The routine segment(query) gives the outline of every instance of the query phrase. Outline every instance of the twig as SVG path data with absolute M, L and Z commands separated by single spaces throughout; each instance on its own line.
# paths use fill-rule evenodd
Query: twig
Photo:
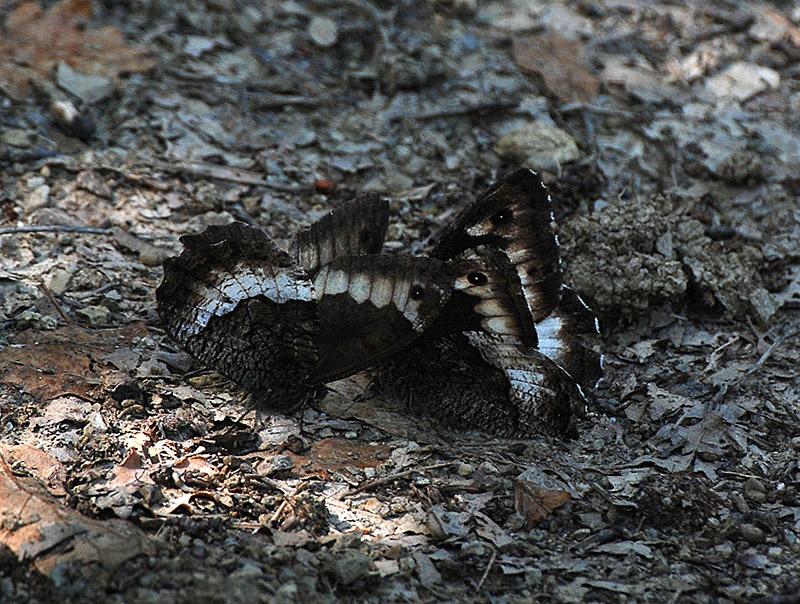
M 160 161 L 156 160 L 148 163 L 141 163 L 142 166 L 173 173 L 181 173 L 243 184 L 261 186 L 277 190 L 289 192 L 299 192 L 302 188 L 294 186 L 271 183 L 262 176 L 246 170 L 217 165 L 186 161 Z
M 506 101 L 490 102 L 448 109 L 430 110 L 432 111 L 396 115 L 389 118 L 389 122 L 394 122 L 408 119 L 421 120 L 419 121 L 453 117 L 460 117 L 475 114 L 493 113 L 499 111 L 515 109 L 520 105 L 516 102 Z
M 62 233 L 79 233 L 109 235 L 113 233 L 112 229 L 107 229 L 78 226 L 50 225 L 36 226 L 14 227 L 0 229 L 0 235 L 24 233 L 36 233 L 43 232 Z
M 61 306 L 55 298 L 52 292 L 42 279 L 40 277 L 38 285 L 62 318 L 68 325 L 72 323 Z
M 787 339 L 800 333 L 800 326 L 797 326 L 784 334 L 775 341 L 762 355 L 758 360 L 742 377 L 739 381 L 741 381 L 744 377 L 748 377 L 760 369 L 766 361 L 772 354 L 776 348 L 782 344 Z
M 253 104 L 257 109 L 266 110 L 288 106 L 313 107 L 319 105 L 322 101 L 318 98 L 303 96 L 287 95 L 269 94 L 253 98 Z
M 633 119 L 637 117 L 634 113 L 618 109 L 601 107 L 599 106 L 583 103 L 574 103 L 560 107 L 560 113 L 587 112 L 599 115 L 613 117 L 619 117 L 629 119 Z
M 444 463 L 435 464 L 421 468 L 415 468 L 396 473 L 374 481 L 365 484 L 335 496 L 334 499 L 341 500 L 345 498 L 383 485 L 408 476 L 415 472 L 421 472 L 453 465 L 454 462 L 442 462 Z
M 480 590 L 488 576 L 488 575 L 494 564 L 496 560 L 497 555 L 497 551 L 494 549 L 492 549 L 491 557 L 487 566 L 477 586 L 477 589 Z

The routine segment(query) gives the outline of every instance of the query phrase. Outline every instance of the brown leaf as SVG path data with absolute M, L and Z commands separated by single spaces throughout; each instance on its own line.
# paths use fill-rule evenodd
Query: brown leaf
M 12 345 L 5 349 L 0 360 L 0 384 L 8 384 L 16 388 L 22 387 L 25 391 L 37 398 L 44 400 L 51 399 L 67 393 L 73 393 L 83 396 L 89 395 L 105 381 L 113 381 L 126 378 L 121 372 L 102 366 L 98 361 L 123 346 L 133 346 L 134 339 L 147 333 L 143 324 L 137 323 L 118 329 L 94 330 L 72 325 L 52 331 L 43 332 L 30 328 L 9 339 Z
M 27 95 L 29 81 L 49 82 L 57 64 L 63 62 L 80 72 L 116 78 L 122 73 L 146 71 L 155 64 L 146 50 L 127 46 L 121 32 L 113 27 L 91 28 L 86 25 L 92 15 L 92 6 L 88 0 L 62 0 L 45 12 L 37 1 L 21 3 L 6 19 L 3 38 L 0 42 L 0 87 L 15 100 L 23 100 Z
M 526 481 L 514 480 L 515 507 L 517 512 L 526 519 L 529 528 L 543 521 L 550 513 L 570 501 L 571 497 L 568 492 L 537 487 Z
M 4 453 L 0 458 L 0 516 L 4 519 L 0 532 L 0 545 L 8 546 L 22 560 L 31 561 L 37 570 L 46 575 L 66 564 L 78 565 L 89 583 L 105 584 L 123 562 L 139 555 L 151 555 L 155 553 L 155 544 L 148 536 L 129 523 L 118 520 L 101 521 L 88 518 L 54 499 L 32 479 L 15 477 L 8 465 L 8 459 Z
M 28 445 L 16 445 L 0 443 L 0 454 L 14 471 L 18 473 L 23 472 L 39 480 L 49 493 L 55 496 L 66 496 L 64 485 L 67 477 L 65 466 L 44 451 Z
M 517 65 L 524 70 L 538 74 L 542 78 L 547 89 L 565 103 L 580 102 L 587 103 L 593 101 L 599 91 L 599 81 L 592 72 L 587 51 L 580 41 L 567 39 L 557 35 L 541 36 L 524 35 L 513 39 L 513 54 Z

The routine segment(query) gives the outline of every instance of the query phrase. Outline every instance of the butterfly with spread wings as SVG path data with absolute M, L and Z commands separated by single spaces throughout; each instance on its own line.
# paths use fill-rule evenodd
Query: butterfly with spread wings
M 375 196 L 364 196 L 338 209 L 297 234 L 288 252 L 279 249 L 262 230 L 240 223 L 210 227 L 200 234 L 182 237 L 184 252 L 164 263 L 164 279 L 156 293 L 158 311 L 167 333 L 200 361 L 226 375 L 274 408 L 287 409 L 320 392 L 320 385 L 352 374 L 382 361 L 407 346 L 424 333 L 452 297 L 479 328 L 497 336 L 522 330 L 533 332 L 533 326 L 518 327 L 517 311 L 505 309 L 507 280 L 516 276 L 495 266 L 507 264 L 501 254 L 447 261 L 435 258 L 377 254 L 383 245 L 388 219 L 388 204 Z M 487 296 L 498 301 L 490 307 L 480 306 Z M 520 297 L 511 303 L 525 307 Z

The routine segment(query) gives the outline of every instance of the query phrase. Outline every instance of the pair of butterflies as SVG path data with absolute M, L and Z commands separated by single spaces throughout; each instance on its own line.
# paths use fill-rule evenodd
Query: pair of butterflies
M 446 228 L 429 257 L 380 254 L 388 224 L 389 203 L 376 196 L 360 196 L 297 234 L 288 251 L 280 250 L 261 230 L 240 223 L 210 227 L 200 234 L 182 237 L 183 253 L 164 262 L 164 279 L 156 293 L 159 314 L 167 332 L 194 357 L 242 385 L 274 408 L 288 409 L 322 392 L 322 385 L 374 366 L 377 386 L 419 412 L 430 413 L 447 422 L 518 437 L 545 430 L 569 434 L 574 414 L 585 406 L 582 389 L 594 385 L 600 374 L 600 358 L 581 339 L 596 332 L 596 321 L 576 295 L 562 285 L 558 245 L 553 232 L 549 196 L 534 172 L 519 170 L 492 186 Z

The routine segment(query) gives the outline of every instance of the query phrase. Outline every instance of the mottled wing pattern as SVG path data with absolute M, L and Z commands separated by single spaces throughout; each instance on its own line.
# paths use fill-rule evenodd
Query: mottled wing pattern
M 298 232 L 290 248 L 290 254 L 297 264 L 306 270 L 309 275 L 314 276 L 319 269 L 339 257 L 378 254 L 382 248 L 388 224 L 389 207 L 388 202 L 377 195 L 364 194 L 328 214 L 307 228 Z
M 274 405 L 292 406 L 307 390 L 305 378 L 317 360 L 315 337 L 319 330 L 314 288 L 304 272 L 260 230 L 240 223 L 224 226 L 211 226 L 204 233 L 180 238 L 185 247 L 180 256 L 167 260 L 164 264 L 164 279 L 156 293 L 159 314 L 166 332 L 199 360 L 264 398 L 270 398 L 275 390 L 286 400 L 271 400 Z
M 585 407 L 585 400 L 580 389 L 558 364 L 534 348 L 525 345 L 515 338 L 477 332 L 467 332 L 465 337 L 479 352 L 487 363 L 503 371 L 508 381 L 508 395 L 515 413 L 510 414 L 506 405 L 485 405 L 480 411 L 483 416 L 501 427 L 501 432 L 510 435 L 526 435 L 542 430 L 563 434 L 574 432 L 573 420 L 574 414 L 582 414 Z
M 436 259 L 389 255 L 338 258 L 321 269 L 314 280 L 319 297 L 320 330 L 318 340 L 319 360 L 311 376 L 314 381 L 325 382 L 349 375 L 383 360 L 411 343 L 425 330 L 451 296 L 455 278 L 445 270 L 445 263 Z
M 552 225 L 552 215 L 549 196 L 539 177 L 531 170 L 519 170 L 496 183 L 473 203 L 463 210 L 443 232 L 432 253 L 436 257 L 446 259 L 454 258 L 466 250 L 482 245 L 494 247 L 503 251 L 516 269 L 534 321 L 538 321 L 549 315 L 558 304 L 561 284 L 560 258 L 558 245 Z

